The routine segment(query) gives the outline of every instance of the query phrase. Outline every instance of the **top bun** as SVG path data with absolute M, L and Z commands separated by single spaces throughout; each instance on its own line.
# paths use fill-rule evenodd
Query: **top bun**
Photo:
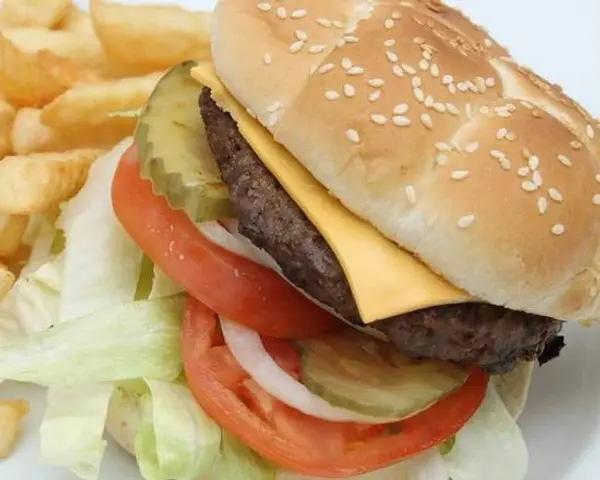
M 300 0 L 252 2 L 245 0 L 221 0 L 215 12 L 212 36 L 215 67 L 224 84 L 322 184 L 346 206 L 400 246 L 412 252 L 455 285 L 490 303 L 564 320 L 596 319 L 600 310 L 599 277 L 595 259 L 600 237 L 600 129 L 592 117 L 559 89 L 518 64 L 498 43 L 461 13 L 437 1 L 410 1 Z

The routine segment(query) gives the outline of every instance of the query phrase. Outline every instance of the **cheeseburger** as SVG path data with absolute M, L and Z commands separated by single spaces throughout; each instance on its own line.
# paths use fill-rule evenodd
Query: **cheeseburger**
M 591 116 L 559 89 L 515 61 L 506 50 L 460 12 L 438 1 L 273 0 L 269 1 L 221 0 L 213 14 L 211 63 L 182 63 L 164 76 L 141 115 L 134 145 L 122 158 L 113 182 L 113 206 L 122 225 L 150 259 L 190 294 L 182 334 L 186 380 L 200 408 L 225 431 L 277 471 L 300 478 L 352 478 L 372 472 L 370 479 L 401 478 L 418 464 L 437 471 L 426 478 L 469 478 L 453 467 L 460 455 L 480 456 L 497 426 L 490 418 L 503 418 L 505 428 L 524 406 L 533 361 L 543 363 L 557 356 L 564 343 L 560 333 L 563 322 L 596 319 L 600 308 L 596 254 L 600 229 L 600 132 Z M 469 454 L 467 430 L 483 425 L 491 436 Z M 523 479 L 525 461 L 501 478 Z M 114 420 L 113 433 L 132 450 L 132 444 Z

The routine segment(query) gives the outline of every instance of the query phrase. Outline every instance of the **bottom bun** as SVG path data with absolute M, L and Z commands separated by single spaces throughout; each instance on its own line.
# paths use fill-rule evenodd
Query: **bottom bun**
M 109 407 L 106 425 L 106 430 L 122 448 L 131 454 L 135 456 L 135 438 L 141 422 L 141 412 L 138 403 L 122 399 L 119 395 L 114 395 Z M 494 377 L 493 381 L 500 397 L 503 401 L 512 417 L 517 420 L 521 414 L 527 401 L 534 365 L 533 361 L 521 364 L 510 372 L 504 375 Z

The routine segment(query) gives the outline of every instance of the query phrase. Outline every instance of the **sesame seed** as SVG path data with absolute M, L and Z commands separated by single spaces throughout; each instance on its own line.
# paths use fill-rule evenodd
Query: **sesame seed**
M 270 113 L 275 112 L 280 109 L 281 109 L 282 105 L 282 103 L 278 101 L 276 101 L 267 106 L 266 111 Z
M 505 138 L 508 132 L 506 128 L 500 128 L 497 132 L 496 136 L 497 140 L 501 140 Z
M 500 159 L 499 160 L 499 164 L 502 170 L 506 171 L 510 171 L 511 169 L 511 163 L 509 159 L 505 157 Z
M 512 141 L 516 140 L 517 136 L 514 132 L 508 132 L 506 136 L 506 140 L 511 141 Z
M 479 91 L 483 93 L 486 91 L 487 87 L 485 84 L 485 80 L 483 77 L 479 76 L 475 78 L 475 84 L 478 90 Z
M 428 61 L 432 59 L 432 53 L 428 50 L 424 50 L 422 54 L 423 58 Z
M 384 42 L 384 46 L 389 47 L 391 47 L 395 45 L 396 41 L 395 39 L 389 39 Z
M 466 179 L 469 175 L 469 171 L 465 170 L 454 170 L 451 175 L 451 178 L 458 181 Z
M 350 69 L 352 67 L 352 63 L 350 59 L 347 57 L 343 57 L 341 63 L 342 67 L 346 70 Z
M 409 108 L 407 104 L 406 103 L 402 103 L 396 105 L 393 110 L 394 115 L 401 115 L 405 114 L 408 110 Z
M 542 118 L 542 113 L 538 110 L 534 110 L 531 112 L 533 117 L 537 119 Z
M 348 75 L 361 75 L 365 73 L 365 69 L 363 67 L 357 66 L 352 66 L 347 72 Z
M 512 115 L 509 111 L 505 110 L 501 110 L 497 112 L 497 116 L 503 118 L 508 118 L 512 116 Z
M 529 157 L 528 164 L 531 170 L 534 171 L 538 169 L 540 161 L 539 162 L 539 157 L 535 155 L 533 155 Z
M 442 77 L 442 82 L 444 85 L 448 85 L 452 83 L 453 83 L 453 79 L 452 75 L 444 75 L 443 79 Z
M 549 197 L 553 200 L 560 203 L 561 202 L 563 201 L 563 197 L 561 193 L 556 189 L 554 188 L 550 188 L 548 191 Z
M 531 171 L 530 170 L 528 166 L 522 166 L 517 170 L 517 174 L 522 177 L 525 177 L 529 175 Z
M 427 95 L 425 99 L 424 104 L 427 108 L 431 108 L 434 106 L 435 102 L 435 101 L 432 95 Z
M 489 37 L 486 37 L 484 40 L 484 45 L 489 48 L 493 46 L 493 43 Z
M 265 53 L 263 57 L 263 61 L 266 65 L 270 65 L 272 62 L 272 58 L 270 54 L 269 53 Z
M 285 7 L 281 6 L 277 8 L 276 12 L 277 16 L 281 19 L 286 19 L 287 17 L 287 13 Z
M 305 31 L 301 30 L 296 30 L 295 33 L 296 38 L 301 41 L 305 41 L 304 42 L 308 40 L 308 35 Z
M 469 154 L 473 153 L 479 149 L 479 143 L 477 142 L 470 142 L 472 143 L 468 143 L 465 147 L 465 152 Z
M 423 71 L 427 71 L 429 68 L 429 64 L 428 60 L 424 59 L 421 59 L 419 63 L 419 68 Z
M 425 96 L 424 91 L 420 88 L 414 88 L 413 91 L 415 97 L 420 103 L 424 102 Z
M 422 81 L 420 77 L 416 76 L 417 77 L 413 77 L 411 82 L 414 89 L 415 88 L 421 87 L 422 83 Z
M 586 133 L 587 135 L 590 139 L 594 139 L 595 135 L 595 133 L 594 129 L 592 125 L 587 125 L 586 129 Z
M 346 138 L 350 141 L 355 144 L 358 144 L 360 141 L 360 137 L 358 132 L 354 129 L 347 129 L 346 132 Z
M 336 46 L 339 48 L 343 47 L 345 44 L 346 43 L 344 39 L 342 38 L 341 38 L 336 42 Z
M 580 150 L 583 146 L 584 145 L 580 142 L 575 140 L 573 141 L 571 141 L 570 144 L 571 147 L 576 150 Z
M 452 103 L 446 103 L 446 105 L 447 111 L 453 115 L 458 116 L 460 115 L 460 112 L 458 108 Z
M 526 191 L 527 192 L 532 192 L 537 190 L 539 188 L 538 187 L 534 182 L 530 181 L 524 181 L 521 185 L 522 189 Z
M 354 24 L 345 29 L 344 33 L 347 35 L 349 35 L 353 34 L 356 30 L 358 26 L 358 24 Z
M 373 122 L 379 125 L 384 125 L 386 124 L 388 120 L 386 116 L 379 114 L 374 114 L 370 116 L 370 117 Z
M 439 166 L 443 166 L 446 165 L 449 159 L 447 155 L 439 153 L 436 157 L 436 162 Z
M 402 16 L 400 12 L 396 11 L 394 11 L 391 16 L 393 17 L 391 18 L 397 20 L 402 18 Z
M 342 38 L 348 43 L 356 43 L 359 41 L 359 37 L 347 35 Z
M 332 26 L 332 22 L 330 20 L 323 18 L 318 18 L 316 21 L 318 24 L 324 27 L 329 28 Z
M 333 26 L 340 29 L 343 28 L 344 28 L 344 23 L 336 20 L 332 22 Z
M 540 172 L 538 171 L 540 170 L 535 170 L 533 173 L 532 177 L 533 181 L 537 186 L 541 187 L 543 184 L 543 180 Z
M 563 224 L 555 224 L 552 228 L 551 230 L 554 235 L 561 235 L 565 233 L 565 228 Z
M 398 60 L 398 55 L 394 52 L 390 51 L 386 51 L 386 56 L 389 61 L 393 63 L 396 63 Z
M 598 206 L 599 204 L 600 206 L 600 194 L 595 194 L 593 197 L 593 204 Z
M 493 77 L 489 77 L 485 79 L 485 85 L 490 88 L 492 88 L 496 85 L 496 81 Z
M 305 9 L 297 9 L 293 11 L 291 15 L 291 18 L 295 19 L 299 19 L 305 17 L 307 14 L 307 10 Z
M 460 82 L 456 84 L 456 88 L 461 92 L 466 92 L 468 88 L 466 83 L 464 82 Z
M 462 151 L 462 147 L 460 143 L 455 139 L 451 139 L 450 143 L 454 149 L 458 152 L 460 152 Z
M 349 84 L 345 84 L 343 88 L 344 94 L 348 97 L 354 97 L 356 94 L 356 90 L 353 86 Z
M 397 115 L 392 118 L 392 123 L 396 126 L 400 127 L 404 127 L 408 126 L 412 124 L 412 121 L 408 118 L 404 116 L 400 115 Z
M 443 103 L 439 102 L 435 102 L 435 103 L 433 106 L 434 109 L 439 113 L 446 113 L 446 107 Z
M 480 113 L 485 114 L 485 115 L 490 113 L 490 107 L 486 105 L 484 105 L 479 108 Z
M 425 39 L 421 37 L 414 37 L 413 40 L 414 43 L 418 45 L 421 45 L 425 43 Z
M 370 102 L 374 102 L 378 100 L 380 98 L 381 94 L 381 90 L 375 90 L 369 94 L 369 98 L 368 96 Z
M 498 150 L 491 150 L 490 153 L 490 155 L 496 159 L 506 158 L 506 155 L 502 152 Z
M 560 154 L 558 156 L 558 160 L 564 165 L 568 167 L 570 167 L 572 166 L 572 162 L 571 161 L 567 156 Z
M 340 98 L 340 94 L 334 90 L 327 90 L 325 93 L 325 98 L 328 100 L 336 100 Z
M 447 143 L 443 142 L 437 142 L 436 145 L 437 150 L 441 152 L 448 152 L 452 151 L 452 146 Z
M 389 18 L 384 21 L 384 27 L 389 30 L 390 29 L 392 29 L 394 25 L 394 20 L 390 18 Z
M 467 228 L 471 226 L 475 220 L 475 216 L 473 215 L 465 215 L 467 216 L 463 216 L 459 219 L 457 224 L 459 228 L 463 229 Z
M 321 53 L 326 49 L 326 45 L 320 44 L 318 45 L 313 45 L 309 47 L 309 52 L 315 54 Z
M 541 215 L 543 215 L 547 212 L 548 206 L 548 202 L 546 198 L 544 197 L 539 197 L 537 203 L 538 210 Z
M 453 94 L 453 95 L 457 93 L 457 88 L 455 84 L 452 83 L 448 85 L 448 89 L 449 93 Z
M 479 91 L 475 84 L 473 82 L 469 81 L 466 82 L 466 83 L 468 90 L 469 90 L 474 93 L 479 93 Z
M 432 64 L 430 70 L 431 75 L 435 78 L 439 77 L 440 73 L 439 66 L 436 64 Z
M 335 68 L 333 63 L 323 64 L 318 70 L 318 73 L 323 74 L 325 74 L 331 71 Z
M 258 9 L 264 12 L 267 12 L 271 10 L 272 6 L 267 2 L 262 2 L 257 5 L 257 7 Z
M 433 127 L 433 121 L 432 116 L 426 113 L 423 113 L 420 118 L 421 118 L 421 121 L 426 128 L 428 129 L 432 129 Z
M 289 48 L 289 52 L 292 53 L 297 53 L 304 47 L 305 43 L 305 42 L 299 40 L 291 44 Z
M 402 68 L 406 73 L 410 75 L 414 75 L 416 74 L 416 70 L 411 66 L 405 63 L 402 63 L 401 66 Z
M 392 67 L 392 71 L 394 75 L 398 77 L 402 77 L 404 76 L 404 72 L 400 66 L 396 64 L 395 63 Z
M 417 200 L 416 191 L 415 187 L 411 185 L 407 185 L 405 188 L 405 191 L 407 199 L 411 204 L 415 204 Z
M 385 81 L 383 79 L 379 78 L 373 78 L 368 81 L 369 85 L 373 87 L 382 87 L 385 83 Z

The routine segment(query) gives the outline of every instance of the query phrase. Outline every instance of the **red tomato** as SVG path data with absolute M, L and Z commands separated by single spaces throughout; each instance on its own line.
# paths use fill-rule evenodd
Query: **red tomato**
M 164 197 L 154 196 L 150 182 L 141 178 L 139 165 L 133 146 L 123 156 L 114 179 L 112 193 L 113 205 L 117 216 L 127 232 L 152 260 L 157 265 L 193 296 L 221 315 L 243 324 L 260 334 L 280 338 L 297 338 L 314 336 L 338 328 L 341 322 L 306 298 L 272 270 L 228 251 L 206 239 L 197 229 L 184 212 L 171 210 Z
M 200 406 L 225 429 L 238 437 L 246 445 L 277 465 L 302 474 L 332 478 L 358 475 L 393 464 L 444 442 L 457 432 L 476 411 L 483 401 L 489 377 L 478 368 L 472 369 L 466 384 L 430 408 L 406 420 L 390 425 L 376 426 L 330 422 L 307 416 L 283 404 L 266 392 L 238 367 L 232 367 L 232 357 L 226 357 L 226 365 L 221 365 L 224 351 L 229 350 L 222 340 L 216 314 L 204 305 L 190 297 L 182 331 L 184 366 L 188 382 Z M 277 361 L 294 370 L 293 350 L 283 348 L 281 342 L 266 342 L 268 350 L 275 355 L 282 354 L 284 358 Z

